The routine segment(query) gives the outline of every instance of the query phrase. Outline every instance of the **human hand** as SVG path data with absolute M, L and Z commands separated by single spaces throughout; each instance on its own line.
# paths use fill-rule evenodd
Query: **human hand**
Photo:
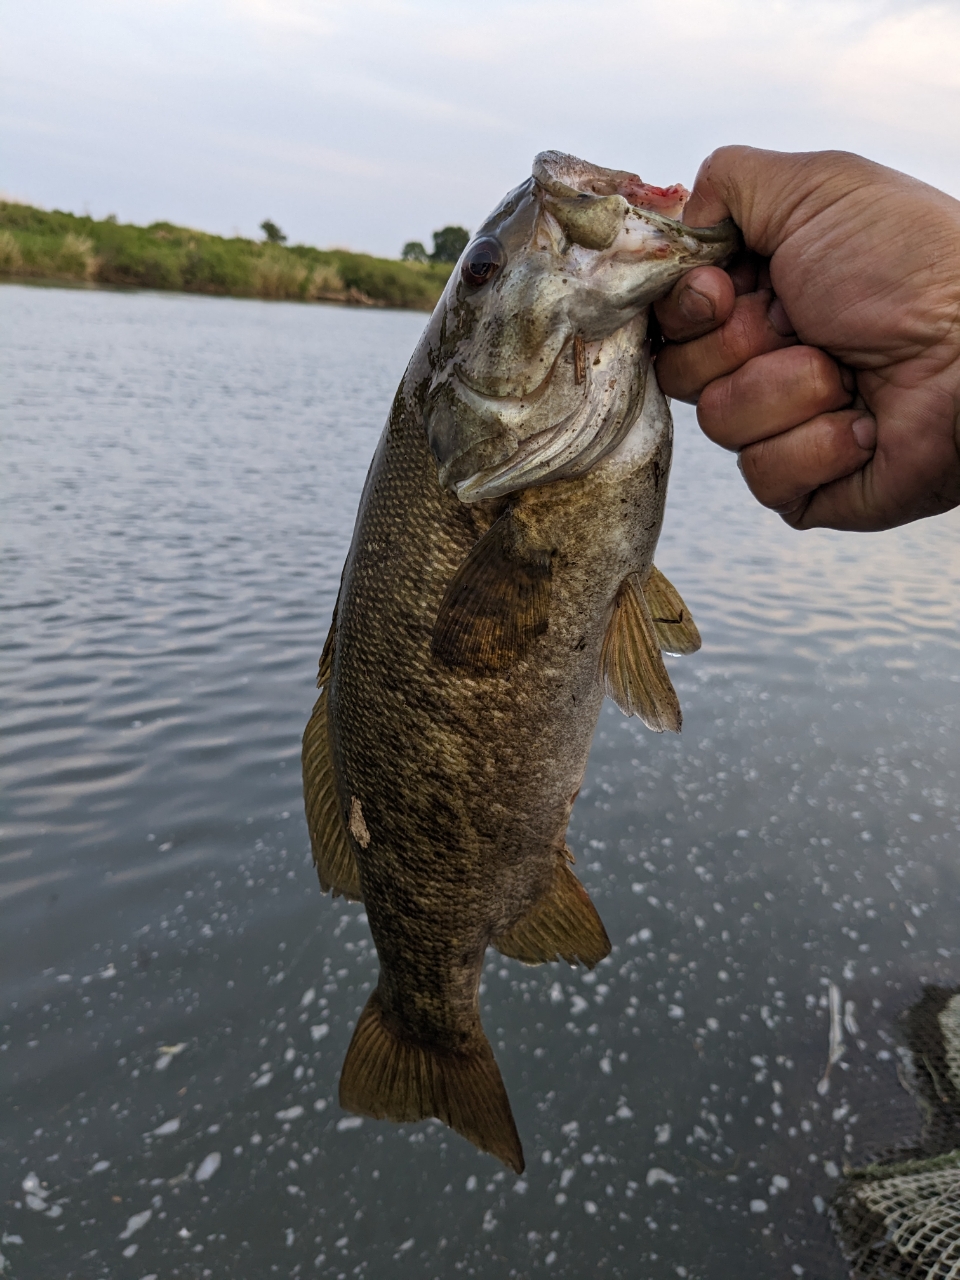
M 709 225 L 731 215 L 741 228 L 750 253 L 728 270 L 700 267 L 689 272 L 655 308 L 667 343 L 656 358 L 657 378 L 667 396 L 696 403 L 700 425 L 710 439 L 739 453 L 739 465 L 754 495 L 796 528 L 883 529 L 960 505 L 960 202 L 918 181 L 854 155 L 836 152 L 790 154 L 727 146 L 710 155 L 701 168 L 683 218 L 692 225 Z

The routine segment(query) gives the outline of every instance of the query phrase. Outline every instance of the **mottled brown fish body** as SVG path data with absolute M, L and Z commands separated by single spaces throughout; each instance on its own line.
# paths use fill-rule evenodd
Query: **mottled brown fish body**
M 321 672 L 324 689 L 304 739 L 304 772 L 308 819 L 322 885 L 363 900 L 381 963 L 380 983 L 357 1025 L 341 1078 L 341 1103 L 359 1113 L 398 1120 L 437 1116 L 518 1171 L 523 1167 L 522 1150 L 496 1063 L 480 1023 L 477 992 L 486 947 L 532 962 L 561 958 L 595 965 L 610 949 L 603 925 L 568 866 L 564 839 L 606 687 L 624 704 L 638 645 L 669 686 L 642 593 L 662 521 L 671 446 L 670 414 L 653 377 L 645 378 L 644 316 L 634 317 L 629 337 L 637 366 L 621 409 L 607 410 L 614 438 L 585 471 L 497 492 L 515 455 L 502 460 L 484 443 L 486 472 L 456 476 L 457 462 L 487 430 L 458 405 L 452 413 L 457 440 L 438 443 L 430 415 L 457 297 L 439 307 L 406 373 L 368 476 Z M 551 363 L 550 383 L 613 400 L 618 376 L 605 370 L 604 337 L 577 342 L 572 330 Z M 679 709 L 654 690 L 645 718 L 656 727 L 679 727 Z M 610 385 L 581 390 L 584 351 Z M 648 640 L 614 641 L 636 615 Z M 558 468 L 570 470 L 568 456 L 555 447 Z M 480 485 L 479 495 L 463 501 L 463 486 Z

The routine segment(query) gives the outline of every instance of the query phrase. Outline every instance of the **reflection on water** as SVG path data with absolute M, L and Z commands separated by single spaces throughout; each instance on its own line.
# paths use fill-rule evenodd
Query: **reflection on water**
M 299 740 L 367 462 L 423 316 L 230 300 L 7 287 L 1 292 L 4 356 L 3 780 L 6 799 L 0 853 L 0 1153 L 5 1181 L 2 1252 L 13 1277 L 512 1276 L 728 1277 L 844 1274 L 825 1214 L 843 1165 L 915 1134 L 914 1106 L 896 1082 L 897 1015 L 926 981 L 950 987 L 960 979 L 958 838 L 960 521 L 954 516 L 875 537 L 793 533 L 745 499 L 735 468 L 696 433 L 684 408 L 660 564 L 685 595 L 705 636 L 702 653 L 671 664 L 686 716 L 683 737 L 656 736 L 605 707 L 570 841 L 615 947 L 593 975 L 558 965 L 529 969 L 491 954 L 484 985 L 484 1020 L 502 1067 L 530 1164 L 519 1180 L 437 1124 L 393 1127 L 342 1115 L 335 1102 L 337 1070 L 377 967 L 362 909 L 321 897 L 309 859 L 298 770 Z M 833 982 L 846 1017 L 842 1054 L 823 1094 Z

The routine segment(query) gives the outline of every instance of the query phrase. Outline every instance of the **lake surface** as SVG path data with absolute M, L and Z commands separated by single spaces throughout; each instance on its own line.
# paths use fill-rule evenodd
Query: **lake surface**
M 653 735 L 606 704 L 570 832 L 578 867 L 613 939 L 613 953 L 593 975 L 559 965 L 528 968 L 490 953 L 481 1002 L 525 1146 L 529 1168 L 520 1180 L 437 1123 L 398 1127 L 344 1116 L 335 1101 L 339 1064 L 378 967 L 362 908 L 320 895 L 302 813 L 299 740 L 315 696 L 315 675 L 368 461 L 424 316 L 236 300 L 4 286 L 0 291 L 3 360 L 2 833 L 0 840 L 0 1248 L 13 1278 L 324 1277 L 692 1277 L 842 1276 L 824 1211 L 843 1165 L 917 1132 L 912 1104 L 896 1082 L 897 1016 L 927 982 L 959 982 L 960 521 L 955 514 L 884 535 L 795 534 L 749 500 L 731 459 L 704 441 L 681 405 L 669 513 L 657 561 L 682 591 L 704 635 L 702 652 L 670 663 L 685 712 L 683 736 Z M 819 1093 L 828 1055 L 828 983 L 850 1003 L 845 1055 Z

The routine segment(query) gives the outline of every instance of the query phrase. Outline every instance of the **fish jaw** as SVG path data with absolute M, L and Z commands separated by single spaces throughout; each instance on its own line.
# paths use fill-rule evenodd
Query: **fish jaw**
M 588 186 L 579 191 L 535 165 L 534 178 L 511 195 L 478 232 L 477 243 L 498 246 L 502 264 L 496 279 L 476 290 L 463 283 L 473 250 L 468 246 L 443 298 L 423 420 L 442 484 L 466 503 L 501 497 L 529 486 L 583 474 L 623 439 L 642 401 L 648 360 L 644 353 L 647 308 L 692 266 L 723 261 L 736 248 L 737 235 L 732 223 L 705 229 L 687 227 L 661 211 L 681 208 L 684 188 L 649 188 L 634 175 L 599 169 L 567 156 L 567 169 L 553 169 Z
M 543 190 L 560 199 L 571 199 L 585 194 L 601 197 L 620 194 L 630 205 L 651 210 L 671 218 L 679 218 L 690 193 L 680 183 L 664 189 L 646 183 L 629 171 L 612 170 L 591 164 L 569 154 L 553 150 L 538 154 L 533 163 L 533 176 Z

